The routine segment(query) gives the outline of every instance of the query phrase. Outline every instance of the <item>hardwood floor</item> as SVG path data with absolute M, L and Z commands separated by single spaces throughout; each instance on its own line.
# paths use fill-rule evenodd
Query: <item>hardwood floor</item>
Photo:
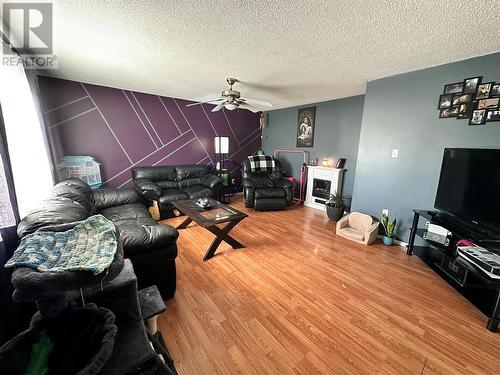
M 179 254 L 177 260 L 178 286 L 174 299 L 167 301 L 167 311 L 159 317 L 159 325 L 179 374 L 459 374 L 500 374 L 500 333 L 492 333 L 485 329 L 485 316 L 416 257 L 408 257 L 400 246 L 387 247 L 379 243 L 366 247 L 335 236 L 335 223 L 329 221 L 323 212 L 299 206 L 276 212 L 257 212 L 245 209 L 241 198 L 236 198 L 231 205 L 250 214 L 230 233 L 247 248 L 235 251 L 223 242 L 214 258 L 205 263 L 201 260 L 214 235 L 194 224 L 181 231 L 178 242 Z M 182 218 L 163 221 L 174 226 L 180 223 Z

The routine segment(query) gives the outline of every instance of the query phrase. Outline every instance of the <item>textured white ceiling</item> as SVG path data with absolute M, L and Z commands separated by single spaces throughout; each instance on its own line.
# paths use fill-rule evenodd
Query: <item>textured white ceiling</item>
M 44 73 L 56 77 L 194 100 L 211 97 L 226 88 L 225 77 L 239 78 L 243 82 L 235 87 L 246 97 L 270 101 L 279 108 L 362 94 L 368 80 L 500 51 L 500 0 L 395 0 L 279 1 L 193 0 L 189 1 L 91 0 L 54 0 L 55 34 L 54 45 L 59 61 L 59 70 Z

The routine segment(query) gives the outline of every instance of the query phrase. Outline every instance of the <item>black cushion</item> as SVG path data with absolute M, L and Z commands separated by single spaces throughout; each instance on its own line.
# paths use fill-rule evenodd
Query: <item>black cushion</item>
M 91 215 L 95 210 L 92 190 L 89 185 L 84 182 L 83 180 L 75 178 L 70 178 L 59 183 L 54 186 L 51 191 L 51 197 L 65 197 L 76 201 L 85 207 Z
M 134 180 L 134 184 L 136 192 L 144 198 L 150 200 L 157 200 L 161 194 L 161 187 L 155 182 L 149 179 L 142 178 Z
M 256 189 L 255 192 L 255 199 L 272 198 L 285 198 L 286 196 L 286 192 L 283 188 L 277 187 L 276 188 Z
M 275 186 L 277 187 L 281 187 L 290 189 L 294 187 L 294 184 L 290 181 L 283 178 L 281 178 L 275 182 Z
M 105 188 L 101 189 L 93 190 L 93 196 L 96 209 L 101 210 L 105 208 L 128 204 L 135 203 L 143 203 L 144 205 L 144 200 L 139 196 L 135 190 L 131 189 L 124 189 Z
M 220 178 L 218 176 L 210 174 L 204 175 L 206 176 L 201 177 L 201 184 L 211 189 L 217 189 L 217 186 L 218 184 L 220 188 L 222 186 L 222 182 Z
M 194 185 L 182 189 L 183 192 L 188 195 L 190 199 L 192 199 L 204 197 L 213 197 L 213 191 L 209 188 L 205 186 L 201 185 Z
M 157 184 L 160 188 L 165 189 L 176 189 L 180 186 L 179 185 L 177 181 L 171 181 L 166 180 L 162 181 L 157 181 Z
M 176 171 L 175 167 L 171 166 L 152 166 L 150 167 L 136 167 L 132 169 L 132 173 L 133 179 L 145 178 L 149 179 L 153 181 L 161 181 L 165 180 L 176 181 Z
M 151 218 L 149 211 L 143 204 L 139 203 L 133 203 L 112 207 L 106 208 L 97 212 L 104 216 L 108 219 L 114 222 L 119 220 L 141 218 Z
M 93 202 L 79 191 L 71 187 L 65 187 L 55 186 L 51 193 L 51 198 L 67 198 L 78 203 L 84 207 L 87 211 L 89 215 L 95 210 Z
M 178 182 L 179 189 L 181 189 L 181 190 L 186 187 L 197 185 L 202 185 L 202 179 L 200 178 L 187 178 Z
M 34 210 L 24 217 L 18 226 L 17 231 L 18 236 L 21 238 L 43 227 L 79 221 L 87 219 L 89 217 L 89 213 L 87 209 L 79 203 L 71 199 L 63 197 L 59 197 L 57 198 L 53 198 L 43 201 L 40 207 Z
M 276 182 L 276 181 L 281 179 L 285 174 L 284 173 L 281 169 L 274 169 L 269 175 L 272 180 Z
M 78 190 L 84 194 L 91 198 L 92 194 L 92 190 L 88 184 L 82 180 L 78 178 L 69 178 L 65 180 L 60 182 L 53 187 L 59 187 L 65 187 L 63 186 L 71 187 Z
M 198 178 L 210 173 L 211 166 L 206 165 L 181 165 L 175 166 L 176 172 L 176 180 L 181 181 L 190 178 Z
M 254 204 L 254 209 L 257 211 L 262 211 L 279 210 L 283 209 L 287 206 L 287 202 L 286 199 L 282 198 L 267 198 L 263 199 L 255 199 Z
M 123 245 L 127 257 L 148 252 L 153 249 L 164 248 L 171 244 L 175 243 L 178 237 L 178 231 L 174 228 L 168 225 L 159 225 L 151 218 L 138 218 L 136 219 L 129 219 L 119 220 L 114 222 L 120 233 L 120 239 Z M 167 257 L 174 258 L 178 255 L 176 247 L 170 247 L 169 254 L 163 254 Z
M 162 191 L 162 195 L 159 200 L 159 204 L 164 205 L 171 204 L 171 202 L 178 200 L 182 200 L 189 199 L 189 196 L 185 193 L 180 190 L 176 189 L 163 189 Z
M 243 182 L 242 182 L 244 187 L 261 188 L 270 188 L 274 187 L 275 183 L 273 179 L 267 174 L 263 175 L 261 174 L 257 174 L 247 173 L 246 177 L 243 178 Z

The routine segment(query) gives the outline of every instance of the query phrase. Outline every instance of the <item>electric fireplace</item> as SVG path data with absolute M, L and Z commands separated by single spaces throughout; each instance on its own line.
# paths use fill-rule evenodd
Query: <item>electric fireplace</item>
M 319 198 L 325 199 L 329 199 L 330 194 L 331 190 L 331 181 L 317 178 L 313 178 L 313 183 L 312 196 Z
M 319 166 L 308 166 L 306 197 L 304 205 L 325 211 L 326 210 L 325 203 L 329 198 L 331 193 L 337 192 L 341 194 L 344 169 Z

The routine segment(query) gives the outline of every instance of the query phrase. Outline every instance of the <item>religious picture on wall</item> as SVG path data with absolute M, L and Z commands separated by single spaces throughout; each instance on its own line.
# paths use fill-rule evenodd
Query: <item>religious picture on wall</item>
M 306 108 L 302 108 L 298 110 L 297 136 L 296 147 L 313 147 L 314 136 L 315 120 L 315 115 L 316 107 L 310 107 Z

